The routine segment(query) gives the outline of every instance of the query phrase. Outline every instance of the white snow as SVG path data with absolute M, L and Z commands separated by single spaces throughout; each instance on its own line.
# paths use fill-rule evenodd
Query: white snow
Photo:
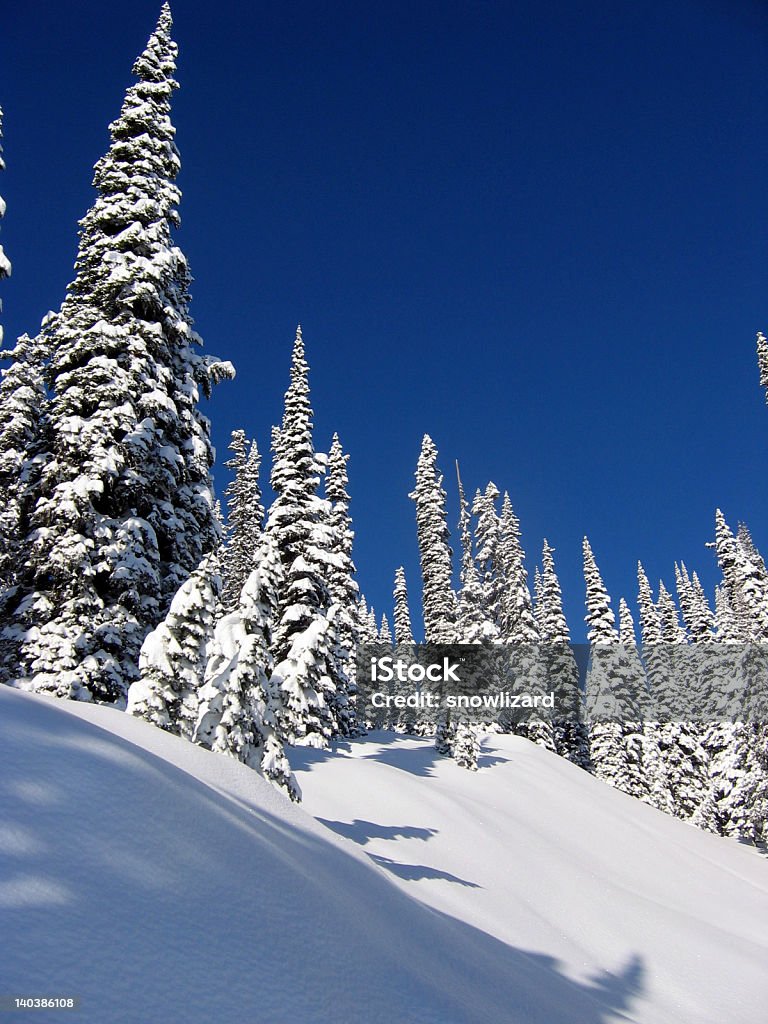
M 624 796 L 524 740 L 501 736 L 486 740 L 477 774 L 435 757 L 428 741 L 378 734 L 333 751 L 292 750 L 306 802 L 298 808 L 235 759 L 215 755 L 112 708 L 59 701 L 0 687 L 0 935 L 0 994 L 79 995 L 83 1004 L 77 1014 L 46 1011 L 45 1021 L 84 1024 L 170 1022 L 232 1024 L 260 1020 L 289 1024 L 604 1024 L 621 1020 L 661 1024 L 749 1024 L 762 1019 L 768 998 L 768 863 L 754 851 L 696 830 Z
M 509 949 L 533 954 L 543 989 L 568 977 L 583 991 L 597 979 L 605 1004 L 617 1012 L 590 1017 L 575 999 L 540 1017 L 507 1011 L 493 1020 L 543 1020 L 551 1024 L 623 1019 L 653 1024 L 754 1024 L 768 1014 L 768 860 L 754 849 L 702 832 L 617 791 L 527 740 L 505 735 L 485 736 L 477 774 L 436 755 L 429 740 L 377 733 L 330 753 L 291 751 L 291 760 L 303 793 L 303 807 L 368 854 L 409 895 L 505 943 Z M 517 1006 L 542 999 L 516 976 Z

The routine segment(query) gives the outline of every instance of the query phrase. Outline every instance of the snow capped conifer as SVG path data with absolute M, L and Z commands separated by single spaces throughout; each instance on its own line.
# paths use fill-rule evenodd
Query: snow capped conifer
M 742 642 L 744 638 L 741 624 L 731 605 L 727 589 L 723 586 L 717 586 L 715 596 L 715 629 L 717 641 L 721 643 L 737 643 Z
M 460 587 L 457 604 L 457 638 L 460 643 L 475 643 L 483 641 L 495 641 L 498 637 L 498 627 L 495 621 L 498 615 L 498 598 L 488 598 L 491 588 L 498 592 L 498 584 L 496 579 L 495 554 L 491 552 L 487 529 L 483 543 L 484 553 L 483 558 L 487 575 L 486 585 L 482 582 L 473 553 L 470 511 L 456 463 L 460 510 L 459 529 L 462 550 L 460 573 Z M 479 508 L 486 519 L 496 520 L 496 513 L 491 502 L 490 517 L 484 506 L 485 499 L 478 490 L 474 504 L 474 508 Z M 499 495 L 494 485 L 489 484 L 486 496 L 491 488 Z M 498 523 L 491 528 L 498 534 Z M 492 610 L 495 603 L 496 611 Z
M 202 683 L 215 626 L 220 610 L 221 580 L 217 554 L 208 554 L 174 597 L 166 617 L 146 638 L 142 646 L 139 660 L 140 678 L 131 685 L 128 694 L 127 713 L 142 718 L 163 729 L 191 739 L 194 733 L 198 714 L 198 692 Z
M 691 659 L 678 656 L 676 648 L 686 643 L 685 635 L 680 625 L 676 606 L 664 583 L 660 582 L 658 602 L 654 605 L 649 583 L 641 564 L 638 568 L 640 610 L 645 662 L 647 666 L 652 708 L 661 721 L 650 721 L 647 730 L 649 745 L 657 741 L 663 765 L 664 781 L 671 803 L 671 812 L 677 816 L 712 831 L 716 830 L 710 784 L 707 752 L 702 743 L 702 729 L 684 718 L 692 693 L 693 681 L 685 674 Z M 654 778 L 656 797 L 664 800 L 664 785 Z
M 386 614 L 382 614 L 381 625 L 378 632 L 379 634 L 379 642 L 386 645 L 391 646 L 392 644 L 392 635 Z
M 349 509 L 350 499 L 348 491 L 348 482 L 347 463 L 349 456 L 344 453 L 338 434 L 334 433 L 328 459 L 328 472 L 325 479 L 325 496 L 331 507 L 330 523 L 333 534 L 333 552 L 335 557 L 330 567 L 329 585 L 335 601 L 351 611 L 358 601 L 358 585 L 354 579 L 355 567 L 352 558 L 354 535 Z
M 416 486 L 410 496 L 416 503 L 417 530 L 423 586 L 423 612 L 426 643 L 452 643 L 455 638 L 455 600 L 451 585 L 452 573 L 452 553 L 448 542 L 449 534 L 446 519 L 446 495 L 442 485 L 442 477 L 437 468 L 437 450 L 430 436 L 424 435 L 416 472 Z
M 541 615 L 543 600 L 541 570 L 537 565 L 534 570 L 533 604 L 534 616 L 540 635 L 542 634 Z
M 540 594 L 539 605 L 541 624 L 541 636 L 547 643 L 568 645 L 570 641 L 570 633 L 563 609 L 561 589 L 554 562 L 554 550 L 545 538 L 542 551 L 542 566 L 540 574 Z
M 377 616 L 375 610 L 372 605 L 368 612 L 367 627 L 366 625 L 368 640 L 369 643 L 379 643 L 379 629 L 377 621 Z
M 501 575 L 499 546 L 501 533 L 499 517 L 495 506 L 500 493 L 494 482 L 489 482 L 484 492 L 477 491 L 472 507 L 472 515 L 476 518 L 475 535 L 475 561 L 479 578 L 481 604 L 479 609 L 482 619 L 497 629 L 502 617 L 502 597 L 506 583 Z M 463 520 L 468 520 L 467 513 L 462 510 L 462 531 L 468 529 Z M 462 570 L 466 572 L 463 561 Z
M 758 361 L 760 376 L 760 385 L 766 390 L 766 403 L 768 403 L 768 340 L 762 332 L 758 332 L 757 337 L 757 347 Z
M 45 445 L 44 429 L 47 401 L 43 379 L 42 353 L 33 339 L 23 335 L 12 350 L 0 353 L 0 357 L 12 359 L 11 365 L 3 370 L 0 386 L 0 590 L 6 591 L 4 602 L 13 601 L 23 557 L 22 540 L 27 531 L 29 514 L 34 502 L 36 485 L 39 479 L 41 454 Z
M 276 617 L 283 569 L 273 538 L 266 534 L 260 543 L 255 559 L 256 567 L 249 576 L 242 590 L 237 611 L 224 616 L 217 624 L 205 672 L 205 682 L 199 693 L 199 704 L 194 740 L 216 752 L 228 754 L 258 771 L 285 791 L 292 800 L 300 800 L 300 790 L 289 765 L 279 733 L 279 724 L 282 711 L 281 696 L 276 680 L 272 675 L 272 625 Z
M 254 566 L 254 555 L 260 541 L 264 518 L 264 511 L 259 481 L 261 459 L 256 441 L 248 441 L 243 430 L 239 429 L 232 432 L 229 450 L 234 454 L 225 464 L 235 474 L 224 492 L 227 498 L 229 535 L 224 563 L 224 606 L 227 611 L 237 607 L 242 589 Z
M 761 641 L 768 640 L 768 580 L 765 574 L 765 567 L 749 537 L 742 532 L 741 542 L 735 538 L 719 508 L 716 512 L 716 535 L 715 546 L 718 560 L 731 608 L 739 621 L 744 640 Z
M 718 832 L 716 798 L 712 788 L 710 758 L 705 741 L 707 729 L 700 724 L 686 719 L 686 712 L 696 712 L 695 703 L 700 682 L 697 662 L 687 653 L 685 632 L 680 625 L 678 612 L 671 594 L 660 580 L 657 607 L 666 668 L 661 688 L 657 683 L 654 692 L 656 707 L 672 719 L 661 726 L 659 733 L 660 748 L 664 758 L 666 775 L 677 816 L 708 831 Z
M 762 557 L 755 544 L 748 526 L 744 522 L 739 522 L 736 539 L 739 546 L 748 559 L 751 561 L 755 568 L 756 574 L 764 580 L 768 579 L 768 570 Z
M 586 615 L 585 620 L 589 628 L 587 637 L 590 644 L 597 645 L 613 644 L 619 641 L 615 626 L 615 615 L 610 606 L 611 601 L 597 566 L 588 538 L 583 539 L 584 572 L 586 588 Z
M 644 723 L 638 718 L 633 720 L 630 716 L 623 724 L 623 734 L 624 744 L 627 754 L 627 784 L 622 786 L 623 790 L 648 803 L 654 803 L 650 788 L 648 746 L 645 736 Z M 626 662 L 635 693 L 635 707 L 640 714 L 646 710 L 646 688 L 644 670 L 636 645 L 635 624 L 627 601 L 622 597 L 619 604 L 619 639 L 621 646 L 621 658 Z
M 712 632 L 714 624 L 714 617 L 699 579 L 695 572 L 690 576 L 684 563 L 675 566 L 676 586 L 680 607 L 684 622 L 692 642 L 705 642 L 712 639 Z
M 177 47 L 170 37 L 171 15 L 166 3 L 152 37 L 132 68 L 137 81 L 128 89 L 119 118 L 111 125 L 111 147 L 95 168 L 96 201 L 81 222 L 76 274 L 60 310 L 43 325 L 42 337 L 51 354 L 46 380 L 53 397 L 49 409 L 49 449 L 26 542 L 25 598 L 5 612 L 13 621 L 6 634 L 19 637 L 18 685 L 84 699 L 120 701 L 138 672 L 138 653 L 145 636 L 165 615 L 175 593 L 218 540 L 211 489 L 212 452 L 208 422 L 198 409 L 199 392 L 232 373 L 231 367 L 194 351 L 200 343 L 188 313 L 190 275 L 185 258 L 170 237 L 177 223 L 179 157 L 169 114 Z
M 617 672 L 619 641 L 610 597 L 604 584 L 588 540 L 585 536 L 583 543 L 584 573 L 586 588 L 586 622 L 588 626 L 588 640 L 592 648 L 586 683 L 586 699 L 590 722 L 591 755 L 596 776 L 619 789 L 626 787 L 630 771 L 623 735 L 622 720 L 625 710 L 621 705 Z
M 396 644 L 413 644 L 414 640 L 412 631 L 408 599 L 407 585 L 404 568 L 400 566 L 396 571 L 393 598 L 394 596 L 394 620 L 395 640 Z
M 358 642 L 364 644 L 374 644 L 378 643 L 378 626 L 376 614 L 374 608 L 368 606 L 365 596 L 361 595 L 357 608 L 357 628 Z
M 513 510 L 509 495 L 506 491 L 503 496 L 499 530 L 498 551 L 499 572 L 503 582 L 503 590 L 501 598 L 501 635 L 505 642 L 535 644 L 539 638 L 525 564 L 525 554 L 522 547 L 519 521 Z
M 332 736 L 347 728 L 347 680 L 343 678 L 337 658 L 339 605 L 334 606 L 327 579 L 334 565 L 329 503 L 318 497 L 319 465 L 313 446 L 313 426 L 309 387 L 309 368 L 306 360 L 301 327 L 296 332 L 291 364 L 290 385 L 286 393 L 282 427 L 274 436 L 276 444 L 271 480 L 276 496 L 268 515 L 265 531 L 274 543 L 282 565 L 282 580 L 273 642 L 276 662 L 273 675 L 280 689 L 282 702 L 280 735 L 288 744 L 325 746 Z
M 529 586 L 519 522 L 513 510 L 509 494 L 505 491 L 502 500 L 495 556 L 499 583 L 498 621 L 501 641 L 514 647 L 510 652 L 511 670 L 514 677 L 523 680 L 530 693 L 544 693 L 546 668 L 539 649 L 540 635 L 533 608 L 533 602 Z M 552 751 L 556 749 L 555 736 L 552 724 L 548 717 L 531 719 L 515 726 L 515 732 Z
M 360 639 L 358 608 L 359 589 L 355 577 L 356 570 L 352 555 L 354 536 L 349 508 L 347 463 L 349 456 L 344 453 L 338 434 L 334 433 L 328 457 L 327 473 L 325 477 L 325 495 L 330 507 L 328 525 L 330 530 L 327 577 L 331 598 L 338 609 L 337 628 L 338 637 L 337 658 L 341 671 L 346 675 L 349 687 L 354 691 L 356 674 L 355 651 Z M 350 720 L 349 729 L 353 726 Z
M 471 771 L 478 771 L 479 742 L 476 730 L 467 723 L 460 723 L 456 728 L 455 736 L 452 745 L 452 756 L 458 765 Z
M 625 599 L 621 597 L 619 607 L 620 612 L 619 617 L 619 637 L 620 643 L 624 646 L 634 646 L 636 643 L 635 626 L 631 611 Z
M 655 699 L 659 690 L 665 692 L 668 664 L 662 645 L 662 636 L 659 614 L 644 567 L 638 561 L 638 600 L 643 656 L 647 672 L 647 681 L 650 692 L 644 725 L 644 756 L 651 803 L 659 809 L 671 814 L 676 812 L 663 754 L 667 744 L 665 725 L 655 720 Z
M 561 589 L 554 562 L 554 550 L 545 538 L 543 543 L 542 568 L 538 577 L 537 621 L 543 646 L 543 655 L 548 681 L 557 688 L 559 704 L 566 712 L 557 716 L 553 722 L 555 747 L 558 753 L 585 770 L 590 770 L 589 735 L 584 715 L 583 700 L 579 685 L 579 670 L 570 645 L 571 637 L 563 609 Z
M 360 643 L 365 644 L 375 642 L 370 639 L 369 632 L 369 611 L 365 595 L 361 594 L 358 602 L 356 611 L 357 633 Z

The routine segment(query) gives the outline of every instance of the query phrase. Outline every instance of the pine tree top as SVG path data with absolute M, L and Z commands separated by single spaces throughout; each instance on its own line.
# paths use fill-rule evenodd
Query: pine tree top
M 631 611 L 627 602 L 622 596 L 619 603 L 619 636 L 620 642 L 624 647 L 636 645 L 636 639 L 634 622 Z
M 271 479 L 273 490 L 279 495 L 290 495 L 294 498 L 306 497 L 309 493 L 314 493 L 319 482 L 318 467 L 313 445 L 313 412 L 310 402 L 309 367 L 306 358 L 301 326 L 298 324 L 292 351 L 289 387 L 285 394 L 283 422 L 280 428 L 273 428 L 273 450 L 274 456 Z
M 615 615 L 610 606 L 611 600 L 601 576 L 588 538 L 584 536 L 583 543 L 584 572 L 586 587 L 586 613 L 585 620 L 589 626 L 588 639 L 591 644 L 617 643 L 618 637 L 615 626 Z
M 325 494 L 328 500 L 337 505 L 340 504 L 346 507 L 349 503 L 350 497 L 347 491 L 349 480 L 348 481 L 347 463 L 350 456 L 344 452 L 338 434 L 334 432 L 328 456 L 328 471 L 325 482 Z
M 660 643 L 662 639 L 658 610 L 653 598 L 651 587 L 646 573 L 642 564 L 638 561 L 638 601 L 642 641 L 644 647 Z
M 571 638 L 562 603 L 562 593 L 554 562 L 554 549 L 545 538 L 543 542 L 541 580 L 541 609 L 539 613 L 540 619 L 539 623 L 543 639 L 547 642 L 557 644 L 569 644 Z
M 661 627 L 661 634 L 663 642 L 671 644 L 685 642 L 684 632 L 681 628 L 677 607 L 672 596 L 666 587 L 663 581 L 659 581 L 659 596 L 657 605 L 659 612 L 659 619 Z
M 404 569 L 401 565 L 396 571 L 393 595 L 394 599 L 394 630 L 396 644 L 408 644 L 413 643 L 413 636 L 408 599 L 407 584 Z

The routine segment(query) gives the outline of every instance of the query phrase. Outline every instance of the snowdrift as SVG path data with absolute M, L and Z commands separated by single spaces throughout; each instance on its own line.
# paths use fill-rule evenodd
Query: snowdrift
M 307 803 L 297 808 L 251 771 L 112 709 L 57 701 L 0 687 L 0 935 L 0 995 L 78 996 L 79 1011 L 39 1011 L 40 1019 L 95 1024 L 188 1022 L 306 1024 L 403 1021 L 415 1024 L 604 1024 L 619 1020 L 682 1024 L 760 1022 L 768 1004 L 768 863 L 753 851 L 699 832 L 620 795 L 525 741 L 503 736 L 486 741 L 481 772 L 471 774 L 436 758 L 428 743 L 380 734 L 330 753 L 293 752 Z

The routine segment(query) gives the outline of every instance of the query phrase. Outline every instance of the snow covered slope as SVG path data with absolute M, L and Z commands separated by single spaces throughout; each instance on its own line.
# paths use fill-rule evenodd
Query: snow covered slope
M 406 892 L 508 944 L 534 953 L 537 964 L 553 956 L 551 973 L 570 978 L 580 990 L 590 981 L 602 991 L 604 1001 L 633 1020 L 656 1024 L 748 1024 L 768 1019 L 768 860 L 754 850 L 698 830 L 627 797 L 524 739 L 511 736 L 486 736 L 478 773 L 471 773 L 438 756 L 426 742 L 379 732 L 330 756 L 305 750 L 299 778 L 307 810 L 366 851 Z M 546 1020 L 569 1022 L 581 1020 L 574 1004 Z
M 339 1022 L 466 1024 L 603 1024 L 624 1019 L 660 1024 L 760 1022 L 768 1001 L 768 864 L 753 852 L 700 833 L 637 804 L 518 739 L 496 737 L 477 776 L 435 759 L 427 743 L 378 735 L 329 755 L 300 751 L 306 808 L 295 807 L 243 766 L 172 737 L 113 709 L 61 702 L 0 687 L 0 995 L 78 995 L 79 1012 L 41 1011 L 40 1020 L 99 1024 L 236 1024 L 329 1024 Z M 2 1020 L 30 1019 L 10 1012 Z

